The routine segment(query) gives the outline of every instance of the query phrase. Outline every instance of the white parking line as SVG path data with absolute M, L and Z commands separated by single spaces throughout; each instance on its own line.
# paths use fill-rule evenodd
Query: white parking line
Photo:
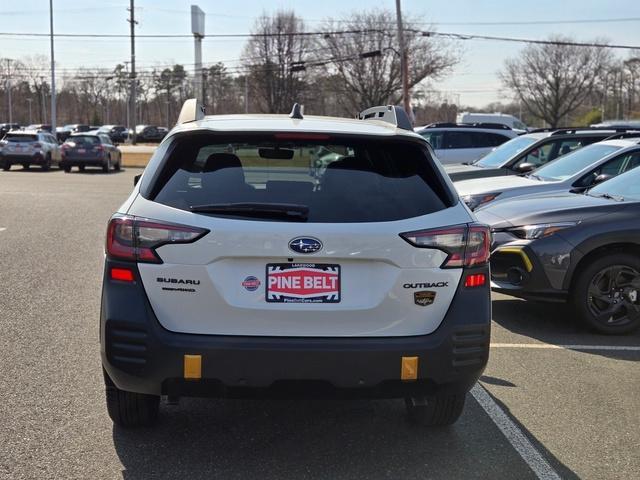
M 491 419 L 501 431 L 509 442 L 536 475 L 538 479 L 547 480 L 558 480 L 561 478 L 558 474 L 533 445 L 518 427 L 491 397 L 483 387 L 478 383 L 470 390 L 474 398 L 486 412 Z
M 560 345 L 544 343 L 524 343 L 520 344 L 510 343 L 491 343 L 490 348 L 506 348 L 543 349 L 565 349 L 574 350 L 597 351 L 640 351 L 640 346 L 622 346 L 600 345 L 561 344 Z

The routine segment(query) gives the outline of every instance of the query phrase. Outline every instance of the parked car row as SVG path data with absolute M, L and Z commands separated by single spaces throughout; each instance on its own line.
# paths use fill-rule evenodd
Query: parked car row
M 21 165 L 24 169 L 28 169 L 33 165 L 38 166 L 45 171 L 54 166 L 69 173 L 72 167 L 77 167 L 81 172 L 87 167 L 99 167 L 107 174 L 111 169 L 120 170 L 122 163 L 121 152 L 107 134 L 85 133 L 71 133 L 60 146 L 57 139 L 52 134 L 45 131 L 29 130 L 12 130 L 0 140 L 0 167 L 7 172 L 14 165 Z
M 567 303 L 585 324 L 601 333 L 610 334 L 627 333 L 640 327 L 640 168 L 640 130 L 602 128 L 546 130 L 523 135 L 508 141 L 472 165 L 445 166 L 459 195 L 482 223 L 489 225 L 492 233 L 491 256 L 491 285 L 493 290 L 525 299 Z
M 102 126 L 83 124 L 68 124 L 56 128 L 55 136 L 60 144 L 72 135 L 76 133 L 85 133 L 90 132 L 104 134 L 108 135 L 113 143 L 117 144 L 126 142 L 132 137 L 132 130 L 122 125 L 102 125 Z M 150 125 L 136 125 L 136 139 L 141 142 L 160 142 L 168 132 L 168 128 Z M 52 126 L 48 124 L 32 124 L 25 127 L 17 123 L 0 123 L 0 139 L 7 133 L 11 131 L 44 131 L 52 134 Z

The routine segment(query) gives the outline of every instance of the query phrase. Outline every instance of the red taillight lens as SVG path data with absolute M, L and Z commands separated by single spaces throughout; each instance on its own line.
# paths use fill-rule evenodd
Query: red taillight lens
M 93 147 L 93 149 L 96 151 L 103 151 L 104 149 L 102 145 L 98 145 Z
M 483 286 L 486 284 L 486 276 L 483 272 L 478 274 L 468 275 L 465 279 L 464 287 L 471 288 Z
M 111 279 L 114 280 L 128 282 L 134 282 L 135 278 L 134 277 L 133 271 L 127 268 L 115 268 L 115 267 L 111 269 L 110 274 Z
M 404 233 L 400 236 L 416 247 L 438 249 L 445 252 L 449 255 L 441 267 L 446 268 L 466 267 L 485 264 L 489 261 L 490 245 L 490 232 L 487 226 L 474 224 L 469 226 L 464 225 L 441 229 L 427 230 Z
M 208 230 L 199 228 L 153 221 L 125 215 L 116 215 L 110 220 L 107 231 L 106 253 L 109 258 L 149 263 L 163 263 L 154 249 L 166 244 L 192 243 L 206 234 Z

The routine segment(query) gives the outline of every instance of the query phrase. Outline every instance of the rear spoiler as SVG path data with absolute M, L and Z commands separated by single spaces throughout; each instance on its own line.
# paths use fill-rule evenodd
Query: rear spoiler
M 372 107 L 363 111 L 356 115 L 356 118 L 362 120 L 380 120 L 392 124 L 398 128 L 414 132 L 410 119 L 404 109 L 397 106 L 389 105 L 387 106 L 380 106 Z

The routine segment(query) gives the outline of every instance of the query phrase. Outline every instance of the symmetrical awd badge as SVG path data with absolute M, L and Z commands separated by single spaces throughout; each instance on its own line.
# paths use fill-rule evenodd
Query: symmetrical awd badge
M 289 242 L 289 249 L 297 253 L 305 254 L 309 254 L 314 253 L 322 249 L 322 243 L 320 240 L 310 237 L 296 237 Z
M 436 296 L 436 292 L 432 291 L 419 291 L 414 293 L 414 301 L 416 305 L 423 306 L 427 306 L 433 304 Z

